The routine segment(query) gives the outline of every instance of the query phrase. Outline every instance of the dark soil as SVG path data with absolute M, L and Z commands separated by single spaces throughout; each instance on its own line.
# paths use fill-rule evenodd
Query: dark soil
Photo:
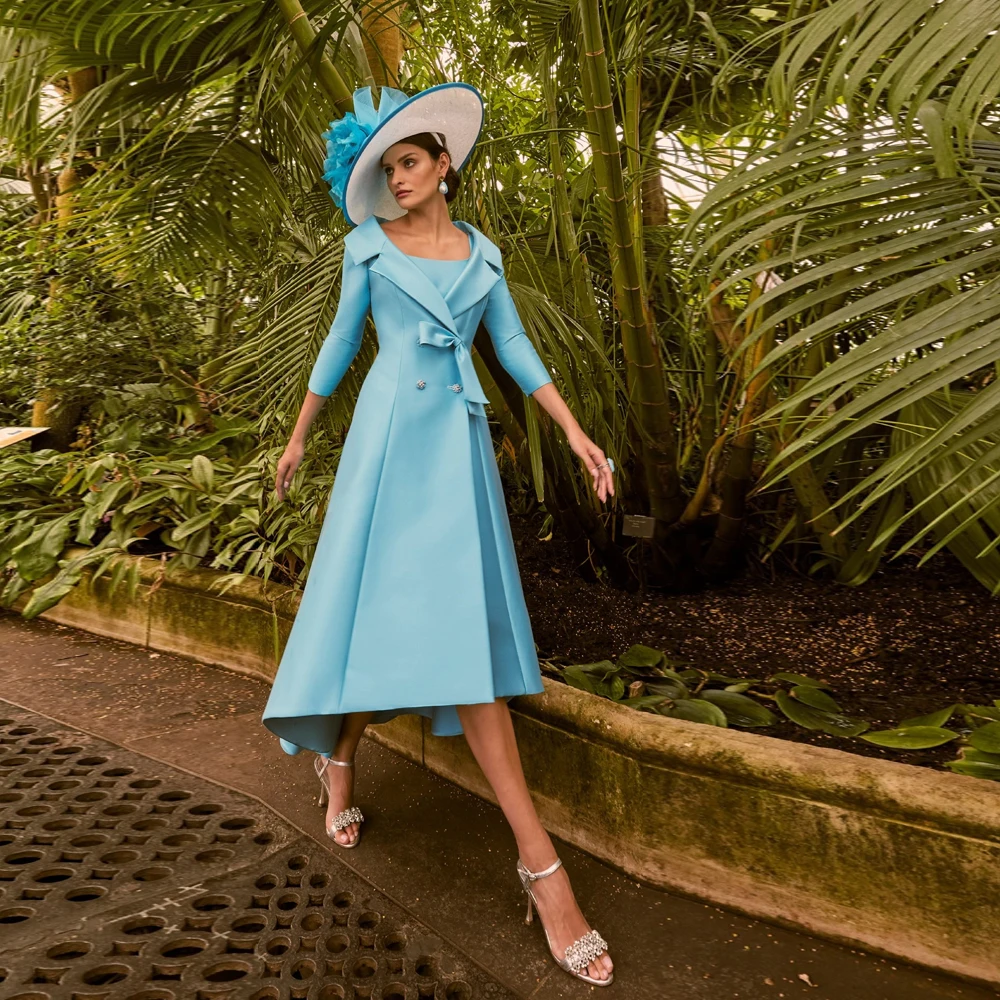
M 918 570 L 916 558 L 891 564 L 858 589 L 785 572 L 774 577 L 750 570 L 744 577 L 701 593 L 681 595 L 648 590 L 644 598 L 583 580 L 567 545 L 556 535 L 549 541 L 539 541 L 540 516 L 511 518 L 524 592 L 540 657 L 566 657 L 579 664 L 616 658 L 635 642 L 651 646 L 694 666 L 738 677 L 763 679 L 778 670 L 793 671 L 826 681 L 845 714 L 867 720 L 874 729 L 893 728 L 904 719 L 926 714 L 956 702 L 990 704 L 1000 693 L 1000 604 L 953 559 L 943 554 Z M 960 756 L 956 742 L 925 751 L 887 750 L 857 738 L 835 737 L 785 721 L 751 732 L 934 768 Z

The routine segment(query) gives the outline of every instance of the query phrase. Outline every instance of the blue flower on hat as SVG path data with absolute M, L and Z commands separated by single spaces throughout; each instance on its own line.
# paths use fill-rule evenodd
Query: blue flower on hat
M 372 133 L 396 108 L 408 99 L 404 92 L 383 85 L 377 112 L 374 107 L 371 89 L 366 87 L 355 90 L 353 96 L 355 111 L 346 113 L 343 118 L 332 121 L 322 136 L 326 141 L 326 156 L 323 166 L 323 178 L 329 183 L 331 196 L 338 209 L 343 211 L 346 186 L 354 163 L 364 143 Z
M 343 210 L 343 198 L 350 169 L 367 137 L 371 134 L 372 128 L 363 126 L 352 112 L 347 112 L 343 118 L 331 121 L 328 131 L 321 135 L 326 141 L 326 154 L 323 176 L 330 186 L 330 194 L 338 209 Z

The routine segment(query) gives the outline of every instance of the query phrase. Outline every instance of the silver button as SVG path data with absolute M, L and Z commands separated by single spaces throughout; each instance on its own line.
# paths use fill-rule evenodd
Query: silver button
M 460 392 L 462 388 L 461 384 L 456 383 L 448 386 L 455 392 Z
M 426 384 L 424 380 L 419 380 L 416 384 L 417 388 L 420 389 L 424 389 Z

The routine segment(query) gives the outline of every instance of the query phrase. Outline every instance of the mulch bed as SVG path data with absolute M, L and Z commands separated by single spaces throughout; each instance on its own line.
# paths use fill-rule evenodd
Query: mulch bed
M 556 534 L 549 542 L 537 539 L 542 516 L 510 516 L 534 638 L 543 657 L 562 656 L 580 663 L 616 658 L 634 643 L 646 644 L 698 667 L 734 676 L 764 678 L 781 669 L 823 679 L 846 714 L 867 720 L 874 729 L 892 728 L 905 718 L 923 715 L 956 702 L 987 704 L 1000 697 L 1000 602 L 945 553 L 918 570 L 915 558 L 894 561 L 859 589 L 785 572 L 773 576 L 751 568 L 742 578 L 700 593 L 681 595 L 648 590 L 644 598 L 583 580 L 567 547 Z M 786 721 L 750 732 L 933 768 L 960 756 L 955 742 L 924 751 L 886 750 L 862 740 L 830 736 Z

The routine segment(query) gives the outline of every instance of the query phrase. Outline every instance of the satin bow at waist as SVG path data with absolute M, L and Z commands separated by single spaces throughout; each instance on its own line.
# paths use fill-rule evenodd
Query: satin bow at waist
M 462 387 L 469 402 L 485 404 L 489 401 L 482 388 L 477 376 L 470 351 L 460 336 L 448 330 L 439 324 L 428 321 L 421 321 L 418 327 L 420 344 L 443 348 L 454 347 Z

